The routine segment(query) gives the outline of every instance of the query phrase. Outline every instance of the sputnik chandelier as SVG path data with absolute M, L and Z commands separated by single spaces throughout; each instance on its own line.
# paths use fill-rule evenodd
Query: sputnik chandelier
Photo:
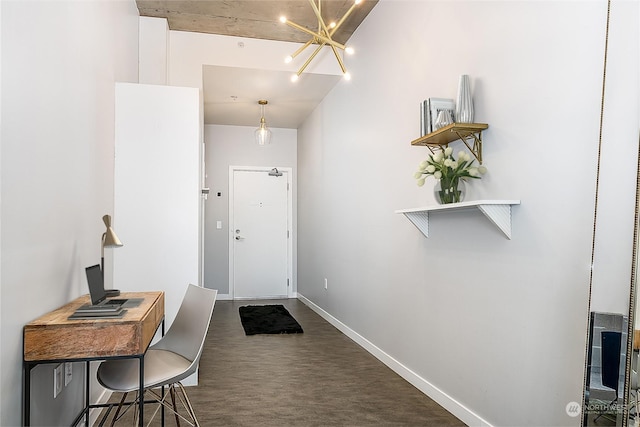
M 353 49 L 335 41 L 332 37 L 356 7 L 363 0 L 354 0 L 354 3 L 345 14 L 337 23 L 333 22 L 326 25 L 321 13 L 321 0 L 312 0 L 308 0 L 318 20 L 318 30 L 315 32 L 288 20 L 285 16 L 280 17 L 280 21 L 294 28 L 304 32 L 313 37 L 291 55 L 285 58 L 285 62 L 289 63 L 303 51 L 312 44 L 318 44 L 317 48 L 307 59 L 295 75 L 292 76 L 292 81 L 297 81 L 299 77 L 324 46 L 328 45 L 332 50 L 342 71 L 344 78 L 350 80 L 350 75 L 346 69 L 342 58 L 336 49 L 340 49 L 349 54 L 353 54 Z

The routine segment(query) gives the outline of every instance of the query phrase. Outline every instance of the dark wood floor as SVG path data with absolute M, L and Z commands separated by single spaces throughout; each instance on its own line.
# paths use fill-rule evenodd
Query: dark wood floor
M 412 386 L 298 300 L 217 301 L 200 366 L 199 385 L 187 389 L 201 426 L 463 426 L 463 423 Z M 304 334 L 245 336 L 237 310 L 241 305 L 283 304 L 303 327 Z M 167 417 L 166 426 L 176 425 L 172 417 Z M 149 404 L 144 413 L 153 412 Z

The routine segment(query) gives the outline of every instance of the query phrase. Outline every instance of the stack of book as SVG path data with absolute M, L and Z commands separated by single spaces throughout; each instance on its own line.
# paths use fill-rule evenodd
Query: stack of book
M 108 318 L 121 318 L 127 311 L 119 304 L 98 304 L 100 305 L 85 304 L 77 309 L 68 319 L 85 319 Z

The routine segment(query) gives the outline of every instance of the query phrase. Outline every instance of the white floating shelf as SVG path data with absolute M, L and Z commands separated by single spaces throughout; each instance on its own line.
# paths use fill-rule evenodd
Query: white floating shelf
M 404 214 L 422 233 L 426 237 L 428 237 L 429 217 L 429 212 L 450 211 L 458 211 L 478 209 L 501 231 L 505 234 L 508 239 L 511 239 L 511 206 L 520 204 L 520 200 L 479 200 L 474 201 L 455 203 L 402 210 L 396 210 L 395 213 Z

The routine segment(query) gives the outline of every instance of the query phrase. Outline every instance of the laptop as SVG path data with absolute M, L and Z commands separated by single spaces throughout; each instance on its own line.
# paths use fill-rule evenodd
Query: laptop
M 117 312 L 125 308 L 136 307 L 143 301 L 143 298 L 117 299 L 116 298 L 106 299 L 106 292 L 104 288 L 104 280 L 100 265 L 98 264 L 85 268 L 91 302 L 91 304 L 86 304 L 80 307 L 76 312 L 106 313 Z

